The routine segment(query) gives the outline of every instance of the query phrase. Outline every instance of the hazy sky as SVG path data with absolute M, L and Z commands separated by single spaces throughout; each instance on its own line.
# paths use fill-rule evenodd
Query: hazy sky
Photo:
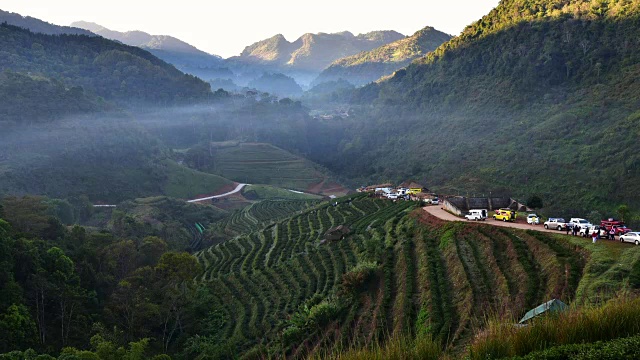
M 468 25 L 488 12 L 498 4 L 500 0 L 424 0 L 420 1 L 338 0 L 307 1 L 293 0 L 235 0 L 219 1 L 185 0 L 179 1 L 121 0 L 99 1 L 83 0 L 1 0 L 0 9 L 34 17 L 59 25 L 68 25 L 72 22 L 80 20 L 95 22 L 110 29 L 121 31 L 139 30 L 158 35 L 172 35 L 205 51 L 225 57 L 237 55 L 248 45 L 279 33 L 283 34 L 291 42 L 304 33 L 350 31 L 355 34 L 376 30 L 396 30 L 408 36 L 427 25 L 456 36 Z

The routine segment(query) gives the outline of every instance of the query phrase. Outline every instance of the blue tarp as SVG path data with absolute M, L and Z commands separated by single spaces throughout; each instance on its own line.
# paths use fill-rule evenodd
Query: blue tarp
M 527 312 L 523 318 L 518 323 L 522 324 L 535 317 L 546 312 L 551 312 L 564 311 L 569 307 L 565 303 L 561 301 L 556 299 L 552 299 L 552 300 L 540 305 L 533 309 Z

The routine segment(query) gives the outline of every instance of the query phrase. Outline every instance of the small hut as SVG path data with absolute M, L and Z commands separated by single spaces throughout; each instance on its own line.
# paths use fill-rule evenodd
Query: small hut
M 533 309 L 527 312 L 523 318 L 519 322 L 519 324 L 523 324 L 532 319 L 536 317 L 545 313 L 550 313 L 564 311 L 569 307 L 565 303 L 560 300 L 556 299 L 552 299 L 552 300 L 540 305 Z
M 341 225 L 328 229 L 324 236 L 325 240 L 331 241 L 335 241 L 344 239 L 346 235 L 350 234 L 350 230 L 347 226 Z

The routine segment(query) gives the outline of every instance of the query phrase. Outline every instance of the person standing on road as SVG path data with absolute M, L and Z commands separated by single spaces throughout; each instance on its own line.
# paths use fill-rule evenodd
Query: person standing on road
M 598 236 L 596 232 L 595 231 L 590 235 L 592 236 L 592 240 L 593 244 L 595 244 L 597 240 L 597 238 Z
M 577 236 L 578 234 L 578 230 L 579 228 L 577 224 L 573 224 L 572 230 L 573 232 L 573 236 Z
M 610 230 L 609 231 L 609 239 L 611 240 L 615 240 L 615 230 L 613 226 L 612 226 Z
M 568 224 L 566 225 L 565 226 L 566 235 L 569 235 L 569 233 L 571 229 Z

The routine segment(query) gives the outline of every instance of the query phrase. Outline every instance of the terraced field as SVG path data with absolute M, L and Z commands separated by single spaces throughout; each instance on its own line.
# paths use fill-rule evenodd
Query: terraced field
M 511 314 L 517 318 L 532 307 L 554 297 L 569 303 L 574 297 L 586 263 L 584 255 L 575 246 L 547 234 L 464 224 L 445 223 L 418 210 L 412 202 L 394 202 L 357 195 L 340 199 L 338 206 L 323 203 L 262 227 L 240 226 L 233 230 L 243 235 L 196 254 L 205 269 L 199 279 L 214 288 L 217 306 L 228 316 L 221 332 L 222 338 L 234 340 L 239 352 L 251 351 L 262 356 L 301 358 L 350 346 L 365 346 L 398 335 L 428 333 L 446 348 L 455 353 L 466 345 L 487 314 Z M 325 231 L 332 226 L 345 224 L 352 232 L 343 240 L 322 242 Z M 368 267 L 373 269 L 371 274 L 362 270 Z
M 319 203 L 319 201 L 309 200 L 264 200 L 252 204 L 233 213 L 228 217 L 212 225 L 213 229 L 228 237 L 233 237 L 242 234 L 247 234 L 259 230 L 276 221 L 280 220 L 307 209 Z
M 252 184 L 264 184 L 277 186 L 283 188 L 305 191 L 316 184 L 324 183 L 327 177 L 318 165 L 270 144 L 258 143 L 214 143 L 211 148 L 196 147 L 188 151 L 188 161 L 194 168 L 240 182 Z

